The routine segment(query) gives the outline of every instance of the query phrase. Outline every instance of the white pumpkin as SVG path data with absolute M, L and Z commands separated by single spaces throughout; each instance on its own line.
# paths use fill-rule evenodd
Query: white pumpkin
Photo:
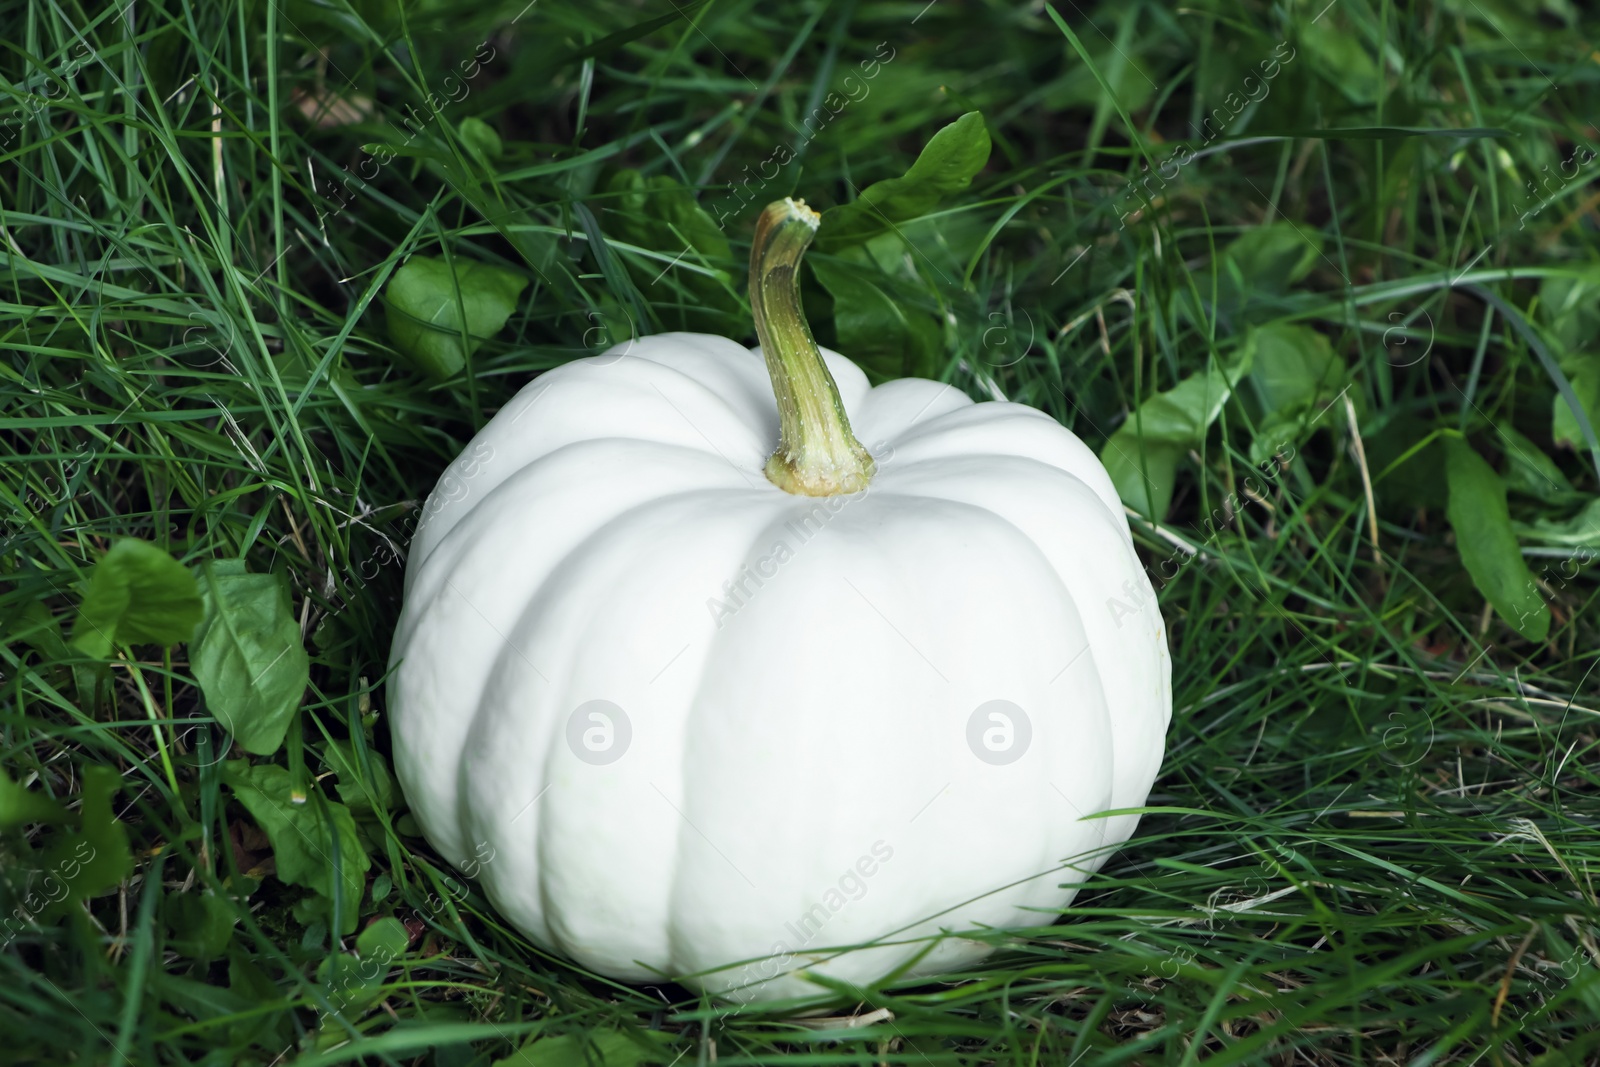
M 752 293 L 764 354 L 720 337 L 679 333 L 648 337 L 542 374 L 499 412 L 438 482 L 411 548 L 388 690 L 396 768 L 415 820 L 445 859 L 478 878 L 496 909 L 535 942 L 601 974 L 635 982 L 672 979 L 742 1000 L 814 994 L 807 971 L 854 983 L 937 974 L 985 955 L 989 945 L 940 932 L 1044 925 L 1135 826 L 1137 815 L 1092 816 L 1144 803 L 1159 766 L 1170 712 L 1170 666 L 1161 619 L 1109 476 L 1089 448 L 1049 416 L 1019 403 L 974 402 L 951 386 L 912 378 L 873 387 L 851 360 L 815 347 L 799 313 L 794 268 L 817 223 L 802 203 L 772 205 L 758 227 Z M 772 468 L 792 467 L 791 493 L 769 479 L 769 452 Z M 792 402 L 781 417 L 773 385 Z

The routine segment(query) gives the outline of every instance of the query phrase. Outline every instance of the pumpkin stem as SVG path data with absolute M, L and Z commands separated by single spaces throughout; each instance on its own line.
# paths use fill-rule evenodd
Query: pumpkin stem
M 864 490 L 874 471 L 874 460 L 854 436 L 836 385 L 812 336 L 801 305 L 798 266 L 820 223 L 820 216 L 801 201 L 788 198 L 768 205 L 757 222 L 751 256 L 750 295 L 756 330 L 774 387 L 780 418 L 780 443 L 765 467 L 768 479 L 789 493 L 812 496 L 832 496 Z

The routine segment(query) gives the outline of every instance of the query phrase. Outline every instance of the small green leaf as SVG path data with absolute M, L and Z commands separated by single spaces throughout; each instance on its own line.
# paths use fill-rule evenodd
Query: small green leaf
M 1591 267 L 1577 275 L 1554 275 L 1541 282 L 1539 293 L 1539 310 L 1556 344 L 1556 353 L 1559 365 L 1570 376 L 1578 373 L 1582 367 L 1593 362 L 1593 357 L 1583 350 L 1600 334 L 1600 268 Z
M 234 902 L 222 896 L 204 892 L 172 894 L 165 899 L 163 908 L 166 920 L 177 940 L 170 946 L 204 961 L 218 958 L 225 952 L 231 940 L 233 929 L 238 919 L 238 909 Z
M 228 952 L 228 990 L 247 1004 L 258 1005 L 276 1002 L 285 994 L 252 959 L 250 952 L 234 944 Z M 292 1017 L 287 1013 L 252 1013 L 244 1012 L 226 1029 L 230 1041 L 236 1044 L 247 1044 L 259 1039 L 265 1044 L 274 1044 L 270 1035 L 282 1035 L 286 1027 L 286 1020 Z M 281 1047 L 286 1039 L 278 1036 L 275 1047 Z
M 657 306 L 657 313 L 677 319 L 672 325 L 691 330 L 730 333 L 743 326 L 739 302 L 733 291 L 730 269 L 738 267 L 725 232 L 726 217 L 721 224 L 696 201 L 691 190 L 664 174 L 646 177 L 636 170 L 623 170 L 614 175 L 606 188 L 614 197 L 604 216 L 604 231 L 628 243 L 662 254 L 665 260 L 641 260 L 636 254 L 623 257 L 636 284 L 645 292 L 667 294 L 657 299 L 659 304 L 681 304 L 685 307 Z M 638 332 L 636 328 L 606 331 L 620 343 Z M 598 316 L 590 316 L 590 326 L 599 326 Z M 671 288 L 680 288 L 682 295 L 672 296 Z
M 1585 357 L 1573 361 L 1577 369 L 1571 373 L 1570 381 L 1575 394 L 1591 427 L 1600 430 L 1600 358 Z M 1553 399 L 1552 416 L 1552 437 L 1556 445 L 1577 451 L 1587 448 L 1587 440 L 1572 408 L 1561 394 L 1557 393 Z
M 409 937 L 403 924 L 393 917 L 383 917 L 372 922 L 357 936 L 357 954 L 337 953 L 325 958 L 318 968 L 318 976 L 328 990 L 329 999 L 342 1013 L 365 1008 L 377 1000 L 389 971 L 404 954 L 409 943 Z
M 175 645 L 190 639 L 203 611 L 194 576 L 166 552 L 151 544 L 132 537 L 119 540 L 93 568 L 75 625 L 73 643 L 91 656 L 108 658 L 114 646 L 144 644 Z
M 1502 422 L 1495 425 L 1506 460 L 1505 476 L 1508 488 L 1544 499 L 1571 493 L 1573 488 L 1570 482 L 1554 461 L 1529 439 L 1507 423 Z
M 1473 582 L 1503 620 L 1528 639 L 1541 642 L 1548 635 L 1551 619 L 1549 609 L 1524 561 L 1510 521 L 1505 486 L 1492 467 L 1460 437 L 1446 438 L 1446 473 L 1449 497 L 1446 517 L 1455 533 L 1458 552 Z
M 69 818 L 67 811 L 57 802 L 41 791 L 28 789 L 12 780 L 6 772 L 0 769 L 0 830 L 13 830 L 31 823 L 57 823 L 65 821 Z
M 1324 413 L 1351 384 L 1344 360 L 1335 352 L 1325 336 L 1306 326 L 1277 323 L 1265 327 L 1249 329 L 1245 344 L 1252 354 L 1251 382 L 1263 414 L 1250 450 L 1251 461 L 1261 463 L 1283 444 L 1298 444 L 1311 430 L 1341 426 L 1346 422 L 1342 410 L 1324 419 Z
M 1336 395 L 1347 382 L 1348 376 L 1342 360 L 1332 349 L 1326 337 L 1309 327 L 1290 324 L 1276 324 L 1250 330 L 1246 343 L 1253 347 L 1254 354 L 1250 379 L 1264 407 L 1269 411 L 1309 408 Z
M 1244 294 L 1263 292 L 1275 295 L 1282 294 L 1308 275 L 1321 257 L 1322 241 L 1319 231 L 1285 221 L 1256 227 L 1238 236 L 1223 249 L 1221 258 L 1228 267 L 1221 280 L 1224 288 L 1228 287 L 1234 270 L 1245 285 Z
M 96 688 L 106 682 L 105 673 L 83 659 L 82 654 L 76 654 L 61 637 L 59 621 L 42 601 L 30 601 L 8 621 L 4 642 L 21 641 L 41 654 L 43 666 L 53 665 L 72 681 L 78 703 L 86 712 L 96 708 Z
M 608 192 L 615 194 L 615 205 L 607 212 L 608 226 L 635 244 L 657 251 L 675 253 L 686 246 L 717 262 L 732 262 L 733 256 L 724 228 L 697 202 L 689 189 L 670 177 L 663 175 L 646 177 L 636 170 L 627 169 L 615 173 L 608 185 Z
M 1124 27 L 1136 35 L 1134 41 L 1097 38 L 1086 48 L 1087 62 L 1073 52 L 1069 42 L 1064 42 L 1063 50 L 1066 54 L 1063 72 L 1040 90 L 1039 105 L 1050 112 L 1062 112 L 1075 109 L 1097 110 L 1096 123 L 1100 122 L 1099 113 L 1111 110 L 1114 98 L 1126 111 L 1143 111 L 1156 91 L 1160 68 L 1138 54 L 1141 46 L 1153 50 L 1154 41 L 1147 35 L 1137 33 L 1138 11 L 1128 8 L 1119 28 L 1119 38 Z
M 234 993 L 215 984 L 176 974 L 165 974 L 159 979 L 163 1006 L 174 1012 L 195 1019 L 216 1020 L 248 1013 L 254 1004 L 242 1000 Z
M 1250 371 L 1252 352 L 1247 346 L 1230 365 L 1212 367 L 1181 380 L 1174 388 L 1150 397 L 1113 433 L 1100 455 L 1124 504 L 1151 519 L 1161 520 L 1170 505 L 1178 461 L 1186 450 L 1200 444 L 1232 392 L 1232 384 Z
M 1600 498 L 1590 500 L 1578 514 L 1571 519 L 1559 521 L 1541 518 L 1528 527 L 1515 524 L 1518 532 L 1548 545 L 1557 545 L 1578 548 L 1600 548 Z
M 459 124 L 458 133 L 462 141 L 473 155 L 487 168 L 491 161 L 499 159 L 503 153 L 503 144 L 497 131 L 487 123 L 475 117 L 467 117 Z
M 324 958 L 317 968 L 317 977 L 326 989 L 329 1001 L 340 1013 L 348 1016 L 369 1006 L 378 999 L 391 961 L 376 959 L 363 959 L 347 953 L 335 953 Z
M 1100 456 L 1123 503 L 1141 514 L 1159 521 L 1167 514 L 1175 487 L 1177 466 L 1184 450 L 1177 446 L 1147 442 L 1142 451 L 1143 465 L 1137 440 L 1113 434 Z
M 1330 20 L 1311 20 L 1298 27 L 1299 43 L 1309 51 L 1312 65 L 1321 69 L 1326 83 L 1335 87 L 1354 105 L 1363 106 L 1372 104 L 1382 84 L 1377 65 L 1362 35 Z
M 888 280 L 880 273 L 858 263 L 810 261 L 814 275 L 833 298 L 837 348 L 879 380 L 907 376 L 938 377 L 944 342 L 937 322 L 927 313 L 906 305 L 879 286 L 878 282 Z
M 122 776 L 110 767 L 91 764 L 83 769 L 83 789 L 80 809 L 81 829 L 56 840 L 43 854 L 43 866 L 47 879 L 54 877 L 62 882 L 66 890 L 58 897 L 46 886 L 54 902 L 40 914 L 51 917 L 63 914 L 84 900 L 101 894 L 115 887 L 132 872 L 133 864 L 126 828 L 113 816 L 112 801 L 122 782 Z
M 365 752 L 366 764 L 357 757 L 352 741 L 331 740 L 323 751 L 324 761 L 338 778 L 337 789 L 340 798 L 354 813 L 369 813 L 379 809 L 386 810 L 392 808 L 395 794 L 392 777 L 383 757 L 369 746 Z M 364 771 L 368 766 L 372 772 L 370 776 Z
M 1182 379 L 1174 388 L 1151 397 L 1123 424 L 1129 431 L 1142 436 L 1145 440 L 1191 447 L 1199 444 L 1231 394 L 1231 382 L 1237 381 L 1244 363 L 1228 369 L 1216 366 Z
M 1192 284 L 1174 292 L 1175 309 L 1193 323 L 1204 323 L 1210 315 L 1198 313 L 1193 302 L 1197 299 L 1210 308 L 1215 287 L 1215 313 L 1230 330 L 1238 320 L 1264 319 L 1281 314 L 1272 304 L 1322 261 L 1322 235 L 1312 227 L 1279 222 L 1249 229 L 1220 250 L 1212 267 L 1194 272 Z
M 455 260 L 455 272 L 443 259 L 414 255 L 394 273 L 385 291 L 389 334 L 398 349 L 428 375 L 442 380 L 462 371 L 470 354 L 505 326 L 527 284 L 526 278 L 502 269 L 470 260 Z M 463 348 L 463 308 L 468 339 Z
M 207 561 L 200 569 L 204 617 L 191 645 L 191 667 L 212 713 L 243 749 L 260 756 L 276 752 L 309 682 L 309 661 L 283 580 L 275 574 L 246 574 L 242 560 Z
M 1153 397 L 1143 405 L 1133 421 L 1137 431 L 1147 440 L 1156 440 L 1188 445 L 1198 443 L 1217 416 L 1230 393 L 1229 383 L 1218 371 L 1190 375 L 1172 389 Z
M 638 1067 L 642 1064 L 666 1063 L 669 1058 L 617 1031 L 599 1031 L 581 1037 L 566 1035 L 535 1038 L 509 1057 L 494 1062 L 491 1067 Z
M 24 606 L 20 612 L 8 619 L 5 631 L 5 643 L 22 642 L 35 650 L 48 660 L 54 661 L 68 659 L 72 655 L 66 642 L 62 640 L 57 619 L 43 601 L 31 601 Z
M 906 174 L 874 183 L 863 191 L 856 201 L 825 211 L 817 239 L 818 249 L 833 250 L 865 241 L 898 223 L 930 213 L 944 197 L 967 188 L 987 162 L 992 145 L 981 112 L 966 113 L 934 134 Z
M 274 852 L 277 877 L 284 882 L 302 886 L 331 901 L 336 888 L 340 896 L 340 934 L 353 933 L 357 922 L 357 907 L 370 863 L 358 840 L 354 819 L 346 805 L 324 798 L 320 804 L 315 797 L 297 805 L 291 801 L 289 770 L 272 764 L 251 765 L 241 760 L 223 763 L 223 777 L 240 801 L 267 835 Z
M 403 923 L 392 917 L 384 917 L 375 920 L 366 927 L 357 938 L 357 953 L 364 959 L 376 957 L 392 961 L 404 955 L 410 939 Z
M 1410 412 L 1402 411 L 1390 415 L 1381 427 L 1363 438 L 1370 471 L 1373 475 L 1376 501 L 1386 514 L 1412 516 L 1419 509 L 1443 510 L 1447 505 L 1444 448 L 1431 423 Z

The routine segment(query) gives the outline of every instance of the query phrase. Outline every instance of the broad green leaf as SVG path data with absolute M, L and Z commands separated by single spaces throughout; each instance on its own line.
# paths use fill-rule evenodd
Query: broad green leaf
M 1595 359 L 1585 351 L 1600 335 L 1600 268 L 1590 268 L 1580 276 L 1562 275 L 1548 277 L 1541 283 L 1539 293 L 1539 312 L 1556 344 L 1556 355 L 1561 369 L 1572 377 Z
M 58 619 L 42 601 L 30 601 L 8 621 L 5 631 L 5 642 L 21 641 L 41 654 L 43 665 L 53 665 L 71 678 L 79 705 L 86 712 L 96 707 L 96 689 L 107 682 L 105 674 L 73 651 L 62 638 Z
M 42 791 L 28 789 L 12 780 L 5 771 L 0 770 L 0 830 L 12 830 L 31 823 L 58 823 L 69 819 L 66 809 Z
M 1514 524 L 1519 533 L 1544 544 L 1585 548 L 1600 548 L 1600 498 L 1592 499 L 1576 516 L 1567 520 L 1538 519 L 1530 526 Z
M 250 953 L 242 949 L 236 944 L 228 950 L 228 990 L 253 1005 L 269 1003 L 279 1000 L 284 993 L 253 960 Z M 247 1044 L 258 1039 L 270 1044 L 272 1039 L 269 1035 L 281 1035 L 290 1016 L 286 1013 L 261 1013 L 254 1016 L 246 1014 L 228 1026 L 229 1040 L 236 1044 Z M 283 1040 L 280 1036 L 277 1047 L 282 1047 Z
M 248 1012 L 254 1005 L 241 999 L 232 991 L 211 983 L 164 971 L 152 984 L 159 988 L 163 1005 L 174 1011 L 197 1020 L 220 1020 Z
M 1392 415 L 1373 433 L 1362 435 L 1377 502 L 1386 513 L 1409 518 L 1420 508 L 1443 510 L 1447 505 L 1444 451 L 1442 442 L 1435 435 L 1432 423 L 1411 413 L 1403 411 Z
M 874 183 L 863 190 L 857 200 L 825 211 L 816 242 L 820 249 L 833 250 L 860 243 L 890 228 L 892 224 L 924 215 L 933 210 L 944 197 L 968 188 L 973 177 L 986 165 L 992 144 L 981 114 L 973 110 L 935 133 L 906 174 Z
M 1195 296 L 1209 305 L 1215 276 L 1216 312 L 1226 322 L 1277 313 L 1265 304 L 1285 294 L 1311 271 L 1322 258 L 1322 236 L 1316 229 L 1283 221 L 1257 227 L 1243 233 L 1219 250 L 1215 267 L 1194 272 L 1192 294 L 1187 285 L 1173 293 L 1178 307 L 1191 321 L 1200 322 L 1204 317 L 1195 313 L 1192 301 Z
M 1501 422 L 1494 426 L 1507 462 L 1505 474 L 1508 488 L 1545 499 L 1573 492 L 1573 486 L 1554 461 L 1529 439 L 1508 424 Z
M 115 544 L 93 567 L 75 625 L 73 643 L 88 654 L 102 659 L 109 656 L 114 646 L 145 644 L 173 645 L 188 641 L 201 617 L 202 606 L 194 576 L 165 551 L 145 541 L 126 537 Z
M 386 810 L 393 807 L 395 794 L 392 777 L 383 756 L 368 746 L 365 766 L 357 756 L 352 742 L 341 740 L 331 740 L 323 751 L 324 761 L 337 777 L 337 790 L 341 799 L 354 813 L 370 813 L 376 809 Z M 370 777 L 364 772 L 367 767 L 372 771 Z
M 341 1012 L 358 1011 L 375 1002 L 379 997 L 389 971 L 404 954 L 409 942 L 409 937 L 403 924 L 393 917 L 382 917 L 368 925 L 357 937 L 357 954 L 337 953 L 326 957 L 318 967 L 317 975 L 328 991 L 329 999 Z
M 1570 377 L 1572 388 L 1592 428 L 1600 432 L 1600 358 L 1586 357 Z M 1587 449 L 1587 442 L 1572 408 L 1561 394 L 1557 392 L 1552 403 L 1552 438 L 1557 446 L 1580 451 Z
M 833 298 L 836 347 L 879 380 L 908 376 L 938 377 L 943 338 L 938 324 L 928 313 L 905 305 L 877 284 L 884 276 L 858 263 L 828 262 L 811 260 L 812 272 Z
M 895 229 L 865 242 L 862 246 L 887 275 L 917 278 L 922 286 L 930 289 L 929 280 L 937 280 L 939 271 L 953 279 L 958 278 L 971 264 L 976 270 L 976 257 L 988 247 L 993 221 L 976 212 L 964 212 L 932 215 L 898 224 Z
M 434 379 L 446 379 L 461 371 L 471 353 L 506 325 L 528 280 L 509 271 L 475 261 L 456 259 L 454 273 L 444 260 L 415 254 L 395 272 L 385 291 L 389 335 L 401 353 Z M 463 348 L 463 309 L 468 340 Z
M 1170 504 L 1178 460 L 1187 449 L 1199 445 L 1231 394 L 1232 384 L 1249 372 L 1252 354 L 1247 346 L 1229 366 L 1214 366 L 1182 379 L 1174 388 L 1150 397 L 1110 436 L 1100 455 L 1123 502 L 1145 516 L 1159 522 Z
M 1144 446 L 1142 466 L 1137 441 L 1114 434 L 1102 451 L 1101 458 L 1123 503 L 1141 514 L 1159 521 L 1168 511 L 1175 486 L 1177 466 L 1184 449 L 1170 444 L 1148 443 Z
M 458 125 L 458 135 L 469 150 L 487 168 L 491 162 L 500 158 L 503 152 L 502 140 L 496 130 L 484 121 L 475 117 L 467 117 Z
M 309 662 L 282 578 L 275 574 L 247 574 L 242 560 L 209 561 L 200 567 L 200 586 L 206 612 L 190 646 L 191 668 L 205 696 L 206 704 L 242 748 L 259 756 L 276 752 L 309 682 Z
M 1263 413 L 1249 451 L 1253 462 L 1262 462 L 1283 444 L 1297 445 L 1310 430 L 1338 427 L 1346 422 L 1343 410 L 1324 414 L 1351 382 L 1344 362 L 1323 335 L 1306 326 L 1278 323 L 1249 330 L 1244 346 L 1252 353 L 1252 368 L 1249 378 Z
M 1363 106 L 1372 104 L 1382 85 L 1377 66 L 1362 35 L 1330 18 L 1326 20 L 1307 20 L 1298 26 L 1298 43 L 1308 51 L 1313 65 L 1321 69 L 1325 82 L 1337 88 L 1352 104 Z
M 1548 633 L 1551 620 L 1549 609 L 1524 560 L 1510 521 L 1505 486 L 1492 467 L 1458 436 L 1446 439 L 1446 473 L 1449 497 L 1446 517 L 1455 533 L 1458 552 L 1474 584 L 1504 620 L 1529 640 L 1542 641 Z
M 1136 112 L 1143 110 L 1154 95 L 1160 72 L 1138 54 L 1137 43 L 1131 51 L 1126 42 L 1120 44 L 1086 33 L 1095 40 L 1085 42 L 1090 59 L 1089 63 L 1081 62 L 1067 43 L 1062 42 L 1067 59 L 1062 65 L 1062 73 L 1041 90 L 1040 106 L 1052 113 L 1078 108 L 1091 109 L 1110 106 L 1105 90 L 1094 73 L 1096 69 L 1103 71 L 1105 83 L 1127 111 Z M 1127 14 L 1137 18 L 1138 11 L 1124 9 Z
M 1253 228 L 1231 241 L 1220 253 L 1220 273 L 1218 277 L 1218 305 L 1227 311 L 1240 310 L 1260 298 L 1281 296 L 1310 272 L 1321 259 L 1322 239 L 1318 230 L 1284 221 Z M 1202 298 L 1210 299 L 1210 275 L 1202 272 L 1196 275 L 1196 286 Z
M 744 325 L 729 269 L 737 267 L 726 233 L 727 217 L 720 224 L 696 200 L 689 189 L 664 174 L 647 178 L 635 170 L 623 170 L 613 176 L 606 190 L 613 195 L 604 217 L 604 229 L 625 242 L 660 253 L 665 260 L 640 260 L 632 256 L 623 257 L 638 287 L 658 302 L 657 313 L 678 320 L 672 324 L 688 330 L 729 333 Z M 617 339 L 624 340 L 640 331 L 636 329 L 622 331 Z M 686 304 L 682 309 L 661 305 Z
M 81 828 L 58 839 L 44 851 L 41 868 L 46 874 L 46 891 L 54 902 L 40 913 L 51 917 L 62 914 L 84 900 L 101 894 L 115 887 L 132 872 L 133 864 L 126 828 L 113 815 L 112 802 L 122 782 L 122 776 L 108 766 L 90 765 L 83 768 L 83 791 L 79 811 Z M 50 878 L 58 879 L 64 888 L 59 896 L 47 885 Z
M 1227 382 L 1216 372 L 1194 374 L 1182 380 L 1172 389 L 1152 397 L 1128 420 L 1137 434 L 1147 440 L 1186 445 L 1197 442 L 1217 416 L 1230 393 Z
M 493 1062 L 492 1067 L 638 1067 L 642 1064 L 666 1063 L 669 1058 L 617 1031 L 600 1031 L 581 1037 L 566 1035 L 535 1038 L 510 1056 Z
M 1308 408 L 1336 397 L 1348 382 L 1348 374 L 1342 359 L 1335 353 L 1324 335 L 1308 327 L 1290 324 L 1275 324 L 1250 330 L 1246 343 L 1254 351 L 1250 380 L 1265 409 L 1275 412 Z
M 1237 382 L 1248 366 L 1250 351 L 1244 350 L 1242 359 L 1227 368 L 1215 366 L 1182 379 L 1175 387 L 1147 399 L 1124 425 L 1130 433 L 1142 436 L 1145 440 L 1191 447 L 1199 444 L 1231 394 L 1232 383 Z
M 404 955 L 410 939 L 403 923 L 392 917 L 382 917 L 369 924 L 357 938 L 357 952 L 363 959 L 378 957 L 393 961 Z
M 1319 231 L 1286 221 L 1282 221 L 1252 228 L 1234 239 L 1223 249 L 1222 258 L 1233 265 L 1249 287 L 1265 289 L 1275 293 L 1285 292 L 1308 275 L 1321 257 L 1322 239 Z
M 689 189 L 670 177 L 662 175 L 647 177 L 636 170 L 627 169 L 617 172 L 608 184 L 608 192 L 615 194 L 615 206 L 608 211 L 608 222 L 630 238 L 630 242 L 658 251 L 675 253 L 686 246 L 720 263 L 732 262 L 733 258 L 725 230 L 696 200 Z
M 357 922 L 357 909 L 370 861 L 360 845 L 352 815 L 344 804 L 324 798 L 320 804 L 314 797 L 297 806 L 290 798 L 290 774 L 285 768 L 269 764 L 252 765 L 240 760 L 223 763 L 223 778 L 268 837 L 274 852 L 278 879 L 304 887 L 331 901 L 337 887 L 340 899 L 340 934 L 353 933 Z
M 207 892 L 197 891 L 170 895 L 164 901 L 164 915 L 177 940 L 170 946 L 204 961 L 218 958 L 227 950 L 238 918 L 238 906 L 228 898 Z
M 324 958 L 318 966 L 316 974 L 334 1008 L 348 1019 L 373 1003 L 377 1000 L 389 968 L 389 962 L 375 959 L 360 959 L 349 953 L 334 953 Z
M 61 660 L 69 657 L 71 652 L 66 642 L 62 640 L 57 620 L 45 603 L 36 600 L 29 602 L 19 611 L 7 619 L 4 629 L 4 643 L 23 642 L 50 660 Z

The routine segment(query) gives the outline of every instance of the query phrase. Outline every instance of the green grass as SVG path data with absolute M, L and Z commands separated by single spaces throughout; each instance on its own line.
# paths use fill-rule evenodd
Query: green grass
M 1600 492 L 1595 457 L 1552 436 L 1558 375 L 1582 394 L 1600 381 L 1600 163 L 1577 163 L 1600 146 L 1600 22 L 1567 0 L 1295 3 L 1059 4 L 1076 46 L 1041 8 L 988 2 L 444 2 L 177 0 L 110 5 L 5 0 L 0 6 L 0 687 L 0 759 L 11 779 L 73 807 L 106 767 L 132 860 L 83 904 L 10 922 L 70 829 L 23 818 L 0 793 L 0 1063 L 490 1064 L 533 1037 L 627 1033 L 650 1062 L 845 1064 L 1576 1064 L 1600 1062 L 1600 751 L 1594 530 L 1556 533 Z M 1325 337 L 1352 387 L 1274 429 L 1259 391 L 1241 387 L 1206 434 L 1178 450 L 1176 491 L 1159 524 L 1132 520 L 1170 629 L 1175 709 L 1165 764 L 1139 832 L 1059 917 L 996 939 L 1006 950 L 979 968 L 922 986 L 859 992 L 830 1023 L 609 983 L 535 950 L 435 858 L 397 806 L 359 813 L 366 870 L 357 920 L 397 916 L 413 935 L 365 1004 L 340 1006 L 318 966 L 355 940 L 333 936 L 318 898 L 272 874 L 269 847 L 222 777 L 224 735 L 203 708 L 184 646 L 134 645 L 108 666 L 68 645 L 89 569 L 118 537 L 151 540 L 187 564 L 233 557 L 283 577 L 311 658 L 310 685 L 275 762 L 302 786 L 329 773 L 328 741 L 351 739 L 366 771 L 311 787 L 322 812 L 378 772 L 388 748 L 382 682 L 415 510 L 471 434 L 532 375 L 639 333 L 687 327 L 753 340 L 742 276 L 755 211 L 790 192 L 826 207 L 905 169 L 934 131 L 974 107 L 987 117 L 995 152 L 971 188 L 913 224 L 876 281 L 918 326 L 884 329 L 883 373 L 911 370 L 1041 407 L 1099 449 L 1144 398 L 1237 357 L 1252 331 L 1304 326 Z M 411 253 L 498 265 L 529 280 L 509 323 L 446 382 L 414 372 L 389 341 L 379 294 Z M 1509 511 L 1553 622 L 1543 641 L 1520 637 L 1473 588 L 1447 520 L 1441 450 L 1457 431 L 1510 485 Z M 624 166 L 689 186 L 732 244 L 720 263 L 634 216 L 608 182 Z M 808 133 L 805 119 L 876 55 L 868 91 Z M 1183 141 L 1200 151 L 1144 200 L 1126 188 Z M 500 157 L 475 154 L 460 125 L 471 117 L 499 132 Z M 840 344 L 827 291 L 807 291 L 820 341 Z M 81 837 L 114 856 L 119 839 L 83 802 Z M 1276 243 L 1252 258 L 1228 243 L 1271 222 Z M 377 167 L 363 147 L 410 138 L 410 152 Z M 573 1046 L 544 1043 L 528 1063 L 583 1062 Z M 1283 44 L 1294 52 L 1269 82 L 1244 80 Z M 782 145 L 795 159 L 734 193 Z M 1250 451 L 1289 436 L 1284 463 Z

